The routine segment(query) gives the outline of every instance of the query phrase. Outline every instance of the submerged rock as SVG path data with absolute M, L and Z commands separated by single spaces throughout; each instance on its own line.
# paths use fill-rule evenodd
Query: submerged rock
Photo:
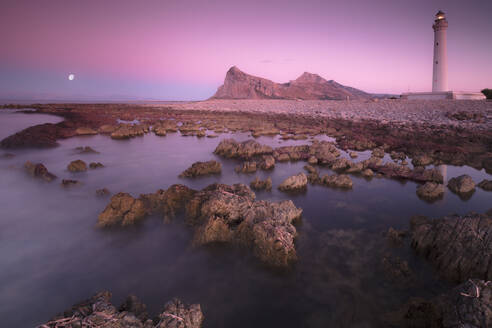
M 303 173 L 299 173 L 299 174 L 286 178 L 278 187 L 279 190 L 284 191 L 301 191 L 306 190 L 307 186 L 307 176 Z
M 102 197 L 108 196 L 110 195 L 110 191 L 106 188 L 101 188 L 103 189 L 97 189 L 96 191 L 96 195 Z
M 235 168 L 235 172 L 240 173 L 253 173 L 257 171 L 257 166 L 256 162 L 252 161 L 253 162 L 247 161 L 246 161 L 240 165 Z
M 410 268 L 407 261 L 403 260 L 399 257 L 389 256 L 384 256 L 381 261 L 382 268 L 385 275 L 387 279 L 396 285 L 403 287 L 408 287 L 413 281 L 415 277 L 413 272 Z
M 61 183 L 62 186 L 64 187 L 68 187 L 76 185 L 78 185 L 81 183 L 77 180 L 67 179 L 63 179 Z
M 391 327 L 409 327 L 449 328 L 464 327 L 475 328 L 488 327 L 492 327 L 492 285 L 490 281 L 486 281 L 475 279 L 470 279 L 460 285 L 452 289 L 448 292 L 444 293 L 433 299 L 429 300 L 420 299 L 416 298 L 412 299 L 399 310 L 386 316 L 386 320 Z
M 192 164 L 192 166 L 187 169 L 178 176 L 181 177 L 194 177 L 213 174 L 217 174 L 221 173 L 221 169 L 222 167 L 221 163 L 218 162 L 214 160 L 209 160 L 211 161 L 203 162 L 196 162 Z
M 439 199 L 443 197 L 444 193 L 444 186 L 445 185 L 432 182 L 427 182 L 423 185 L 418 186 L 416 192 L 419 198 L 425 199 L 430 201 Z
M 475 184 L 473 180 L 470 176 L 465 174 L 457 177 L 455 177 L 449 180 L 447 185 L 450 190 L 455 193 L 465 198 L 471 196 L 475 190 Z
M 464 216 L 449 216 L 438 219 L 430 219 L 420 216 L 412 218 L 411 225 L 412 247 L 420 254 L 429 259 L 443 276 L 449 280 L 457 282 L 462 282 L 469 278 L 477 278 L 487 280 L 492 280 L 492 227 L 492 217 L 487 214 L 470 213 Z
M 272 181 L 270 177 L 269 177 L 265 180 L 260 180 L 257 176 L 250 184 L 251 189 L 256 190 L 266 190 L 268 191 L 272 189 Z
M 478 187 L 482 188 L 484 190 L 488 191 L 492 191 L 492 180 L 483 179 L 478 185 Z
M 98 219 L 98 227 L 105 227 L 119 225 L 123 226 L 135 224 L 140 221 L 146 216 L 147 212 L 144 206 L 144 202 L 142 200 L 133 198 L 130 194 L 121 192 L 111 197 L 110 202 L 99 216 Z
M 155 320 L 148 319 L 148 315 L 145 304 L 141 303 L 137 297 L 130 295 L 118 309 L 111 302 L 111 293 L 107 291 L 103 291 L 96 294 L 91 298 L 74 305 L 69 309 L 39 327 L 54 328 L 69 327 L 73 328 L 78 327 L 137 328 L 201 328 L 204 318 L 200 304 L 185 305 L 179 299 L 175 299 L 169 302 L 165 305 L 164 309 Z
M 321 179 L 321 183 L 327 186 L 339 188 L 344 188 L 348 189 L 352 188 L 353 184 L 352 180 L 351 179 L 348 175 L 343 174 L 337 175 L 331 175 L 325 174 Z
M 24 165 L 25 170 L 32 176 L 38 178 L 40 178 L 45 181 L 50 182 L 57 178 L 54 174 L 50 173 L 45 166 L 41 163 L 34 164 L 29 161 L 27 161 Z
M 223 139 L 216 148 L 213 153 L 227 158 L 236 158 L 249 159 L 257 155 L 261 155 L 272 154 L 273 150 L 270 146 L 262 145 L 254 140 L 250 140 L 239 143 L 233 139 Z
M 87 171 L 87 166 L 85 162 L 81 160 L 74 160 L 76 161 L 72 161 L 67 167 L 67 169 L 71 172 L 82 172 Z
M 75 150 L 78 154 L 97 154 L 100 153 L 89 146 L 82 147 L 82 146 L 80 147 L 76 147 Z
M 91 162 L 89 165 L 90 168 L 93 169 L 102 168 L 105 166 L 102 163 L 98 162 Z

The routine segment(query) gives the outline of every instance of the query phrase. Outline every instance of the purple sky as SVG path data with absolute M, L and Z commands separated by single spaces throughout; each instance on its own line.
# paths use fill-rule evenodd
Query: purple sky
M 385 0 L 381 1 L 349 0 L 258 1 L 210 0 L 199 1 L 181 0 L 83 0 L 7 0 L 0 3 L 0 38 L 2 46 L 0 53 L 0 97 L 46 95 L 60 97 L 132 97 L 177 100 L 209 98 L 221 83 L 228 68 L 235 65 L 245 72 L 281 82 L 289 81 L 308 71 L 369 92 L 382 93 L 399 93 L 409 91 L 427 91 L 431 89 L 433 33 L 432 26 L 434 15 L 440 8 L 446 12 L 449 23 L 448 36 L 449 86 L 454 90 L 478 91 L 486 87 L 492 88 L 492 1 L 460 0 Z M 67 79 L 68 73 L 76 74 L 74 82 Z

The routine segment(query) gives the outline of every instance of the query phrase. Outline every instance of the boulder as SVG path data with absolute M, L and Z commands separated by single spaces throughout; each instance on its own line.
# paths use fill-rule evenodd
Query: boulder
M 348 161 L 348 168 L 345 169 L 345 172 L 348 173 L 360 173 L 363 171 L 364 167 L 363 163 L 361 162 L 356 162 L 356 163 Z
M 76 135 L 95 135 L 99 133 L 95 130 L 91 128 L 87 127 L 80 127 L 76 129 L 75 132 Z
M 288 153 L 281 153 L 283 154 L 279 154 L 276 156 L 276 160 L 280 162 L 286 162 L 290 160 L 290 157 Z
M 308 163 L 311 165 L 314 165 L 318 163 L 318 159 L 314 156 L 310 156 L 308 159 Z
M 64 187 L 68 187 L 76 185 L 78 185 L 81 183 L 77 180 L 67 179 L 63 179 L 61 183 L 62 186 Z
M 38 178 L 39 178 L 45 181 L 50 182 L 57 178 L 54 174 L 50 173 L 45 166 L 41 163 L 34 164 L 29 161 L 27 161 L 24 165 L 25 170 L 32 176 Z
M 96 195 L 102 197 L 108 196 L 110 195 L 110 191 L 106 188 L 101 188 L 103 189 L 97 189 L 96 191 Z
M 160 189 L 154 193 L 150 194 L 143 194 L 138 198 L 143 201 L 146 209 L 149 214 L 162 214 L 165 221 L 169 221 L 175 217 L 179 212 L 184 210 L 185 204 L 191 200 L 196 192 L 195 190 L 191 189 L 184 185 L 178 184 L 174 184 L 166 190 Z
M 269 146 L 262 145 L 257 142 L 253 140 L 250 140 L 239 143 L 233 139 L 223 139 L 215 149 L 214 154 L 222 156 L 228 158 L 236 158 L 249 159 L 255 156 L 260 155 L 265 155 L 273 153 L 273 149 Z
M 194 177 L 213 174 L 220 174 L 222 165 L 218 162 L 214 160 L 209 160 L 211 161 L 203 162 L 196 162 L 192 164 L 192 166 L 187 169 L 178 176 L 180 177 Z
M 272 189 L 272 181 L 270 177 L 269 177 L 265 180 L 260 180 L 257 176 L 250 184 L 251 189 L 256 190 L 266 190 L 268 191 Z
M 371 169 L 367 168 L 368 169 L 364 169 L 361 173 L 365 178 L 370 178 L 374 176 L 374 172 Z
M 278 189 L 282 191 L 301 191 L 306 190 L 307 186 L 307 177 L 304 173 L 300 173 L 298 174 L 287 178 L 279 185 Z
M 114 139 L 127 139 L 132 138 L 137 136 L 141 136 L 148 132 L 148 127 L 140 124 L 119 124 L 117 128 L 111 133 L 111 138 Z
M 75 149 L 76 153 L 81 154 L 97 154 L 100 152 L 98 152 L 92 148 L 88 146 L 82 147 L 82 146 L 80 147 L 76 147 Z
M 271 155 L 263 155 L 262 158 L 263 160 L 260 167 L 264 170 L 269 170 L 274 168 L 275 166 L 275 158 Z
M 125 226 L 134 224 L 142 220 L 146 216 L 147 212 L 145 208 L 143 200 L 133 198 L 130 194 L 121 192 L 111 197 L 110 202 L 99 216 L 98 219 L 98 227 L 105 227 L 118 225 Z
M 473 180 L 470 176 L 465 174 L 457 177 L 455 177 L 449 180 L 447 185 L 450 190 L 455 193 L 459 195 L 466 196 L 472 194 L 475 190 L 475 184 Z
M 92 162 L 89 164 L 89 168 L 92 169 L 102 168 L 105 166 L 102 163 L 98 162 Z
M 321 179 L 321 183 L 327 186 L 334 187 L 338 188 L 351 189 L 353 185 L 353 183 L 351 179 L 348 175 L 343 174 L 337 175 L 331 175 L 325 174 Z
M 385 154 L 385 152 L 383 148 L 374 148 L 372 151 L 371 156 L 374 157 L 379 158 L 383 158 Z
M 492 237 L 492 217 L 486 214 L 471 213 L 464 216 L 449 216 L 438 219 L 429 219 L 425 217 L 413 217 L 411 221 L 411 245 L 417 252 L 431 261 L 443 277 L 454 282 L 462 282 L 472 277 L 487 280 L 492 280 Z
M 82 172 L 87 171 L 87 166 L 85 162 L 81 160 L 74 160 L 76 161 L 72 161 L 67 167 L 67 169 L 71 172 Z
M 406 159 L 406 157 L 405 153 L 401 152 L 391 151 L 390 156 L 393 160 L 400 160 L 402 161 Z
M 357 158 L 358 157 L 358 153 L 354 152 L 349 152 L 349 156 L 352 158 Z
M 470 279 L 450 290 L 430 300 L 426 300 L 418 298 L 414 298 L 405 304 L 401 309 L 386 316 L 386 320 L 390 327 L 409 327 L 449 328 L 464 327 L 475 328 L 492 326 L 492 285 L 490 281 L 486 281 L 475 279 Z
M 342 171 L 349 167 L 350 165 L 350 161 L 345 158 L 339 158 L 334 161 L 331 166 L 331 169 L 337 171 Z
M 256 162 L 252 161 L 246 161 L 241 164 L 235 168 L 235 172 L 240 173 L 253 173 L 257 171 L 257 166 Z
M 483 179 L 478 185 L 478 187 L 482 188 L 484 190 L 488 191 L 492 191 L 492 180 Z
M 415 166 L 425 166 L 429 165 L 433 163 L 433 158 L 426 154 L 419 154 L 415 156 L 414 156 L 412 160 L 412 164 Z
M 118 127 L 114 125 L 110 125 L 106 124 L 99 127 L 98 132 L 101 134 L 112 134 Z
M 439 199 L 443 197 L 445 189 L 443 184 L 440 184 L 432 182 L 426 182 L 425 184 L 418 186 L 416 192 L 418 197 L 430 201 Z
M 204 317 L 199 304 L 185 305 L 180 300 L 175 299 L 167 303 L 163 310 L 155 320 L 148 319 L 148 315 L 145 304 L 141 303 L 139 299 L 135 296 L 129 296 L 122 305 L 118 308 L 111 303 L 111 293 L 107 291 L 103 291 L 96 294 L 89 299 L 76 304 L 71 307 L 39 327 L 51 328 L 64 327 L 68 328 L 83 327 L 142 328 L 198 328 L 202 327 Z

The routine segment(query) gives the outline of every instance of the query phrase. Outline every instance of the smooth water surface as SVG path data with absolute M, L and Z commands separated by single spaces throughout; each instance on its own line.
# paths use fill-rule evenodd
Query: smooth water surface
M 416 197 L 416 183 L 377 178 L 369 180 L 353 175 L 354 189 L 347 191 L 309 185 L 306 193 L 295 195 L 281 193 L 275 188 L 285 178 L 303 171 L 304 162 L 278 163 L 273 171 L 256 173 L 261 178 L 272 177 L 275 189 L 270 192 L 257 192 L 257 198 L 275 201 L 289 199 L 304 210 L 297 243 L 299 261 L 292 270 L 281 272 L 265 267 L 247 251 L 225 246 L 191 247 L 191 232 L 179 218 L 167 225 L 158 217 L 149 217 L 139 226 L 105 230 L 96 228 L 97 217 L 110 200 L 95 196 L 95 189 L 106 187 L 113 193 L 124 191 L 136 196 L 181 183 L 197 190 L 215 182 L 249 184 L 256 174 L 236 174 L 233 169 L 239 162 L 214 156 L 213 151 L 222 138 L 249 139 L 247 134 L 223 134 L 218 138 L 183 137 L 175 133 L 162 138 L 151 134 L 121 142 L 101 135 L 63 139 L 58 148 L 39 150 L 14 150 L 15 158 L 0 159 L 0 312 L 4 327 L 32 327 L 44 322 L 57 313 L 103 289 L 112 290 L 114 304 L 119 305 L 128 294 L 136 294 L 155 315 L 169 299 L 177 296 L 187 303 L 201 303 L 205 317 L 204 327 L 380 327 L 383 314 L 396 309 L 411 296 L 433 296 L 448 287 L 439 281 L 428 263 L 414 255 L 409 247 L 389 248 L 382 233 L 390 227 L 407 230 L 410 217 L 417 214 L 437 217 L 453 213 L 464 214 L 470 211 L 484 212 L 491 207 L 492 194 L 479 189 L 467 202 L 447 191 L 443 200 L 430 204 Z M 381 257 L 386 254 L 395 254 L 407 260 L 419 281 L 411 288 L 388 282 L 381 270 Z M 18 114 L 0 112 L 0 139 L 30 125 L 51 121 L 53 117 L 34 114 Z M 223 164 L 222 175 L 183 180 L 177 176 L 194 162 L 215 159 Z M 22 168 L 26 160 L 42 163 L 60 179 L 52 183 L 45 183 L 28 176 Z M 66 166 L 74 159 L 102 162 L 105 168 L 74 174 L 67 171 Z M 478 181 L 491 175 L 466 167 L 447 167 L 447 178 L 466 173 Z M 310 141 L 280 142 L 278 138 L 260 137 L 256 141 L 274 146 L 306 143 Z M 83 185 L 66 188 L 59 186 L 62 178 L 79 179 Z M 100 154 L 76 154 L 74 147 L 91 146 Z M 371 152 L 361 152 L 358 161 L 367 158 Z

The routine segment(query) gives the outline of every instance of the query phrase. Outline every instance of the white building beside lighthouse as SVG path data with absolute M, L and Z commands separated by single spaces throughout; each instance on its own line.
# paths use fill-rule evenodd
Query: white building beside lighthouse
M 448 85 L 448 73 L 447 50 L 447 36 L 448 22 L 444 12 L 438 11 L 435 17 L 434 23 L 432 27 L 434 31 L 433 59 L 432 92 L 403 93 L 400 98 L 407 99 L 466 99 L 481 100 L 486 98 L 481 92 L 464 92 L 450 91 Z

